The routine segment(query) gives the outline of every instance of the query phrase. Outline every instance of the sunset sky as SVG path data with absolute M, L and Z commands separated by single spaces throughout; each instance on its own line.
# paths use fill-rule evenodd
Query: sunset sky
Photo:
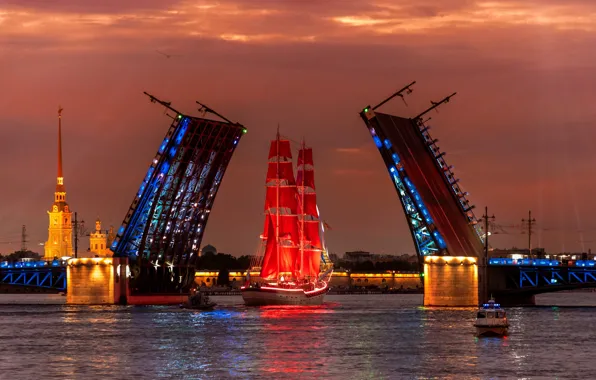
M 519 225 L 530 208 L 538 223 L 536 242 L 552 252 L 596 249 L 596 127 L 596 2 L 592 0 L 529 0 L 507 1 L 444 0 L 194 0 L 101 0 L 0 0 L 0 254 L 19 249 L 21 225 L 26 224 L 32 249 L 43 252 L 39 243 L 47 240 L 48 210 L 52 203 L 56 172 L 57 107 L 62 104 L 64 173 L 68 202 L 90 228 L 97 216 L 117 230 L 170 123 L 160 106 L 150 103 L 142 91 L 152 93 L 182 111 L 197 116 L 196 99 L 248 128 L 223 180 L 203 242 L 235 255 L 254 253 L 263 223 L 264 184 L 268 146 L 279 122 L 282 134 L 299 141 L 303 137 L 313 147 L 320 211 L 333 230 L 325 236 L 331 253 L 362 249 L 380 253 L 415 253 L 398 197 L 373 142 L 358 114 L 365 105 L 376 103 L 411 81 L 418 81 L 405 106 L 399 99 L 383 107 L 381 111 L 412 117 L 452 91 L 459 95 L 432 115 L 432 131 L 480 216 L 486 204 L 507 233 L 494 236 L 493 247 L 527 247 L 527 235 L 521 235 Z M 173 55 L 169 59 L 155 50 Z

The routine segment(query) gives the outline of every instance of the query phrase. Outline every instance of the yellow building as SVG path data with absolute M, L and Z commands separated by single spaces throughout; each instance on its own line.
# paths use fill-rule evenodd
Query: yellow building
M 72 256 L 72 213 L 66 201 L 66 192 L 63 179 L 62 164 L 61 137 L 61 119 L 62 107 L 58 108 L 58 155 L 57 182 L 55 191 L 54 202 L 48 214 L 49 218 L 48 239 L 44 247 L 44 259 L 50 260 L 56 257 Z
M 91 257 L 112 257 L 113 253 L 109 248 L 109 233 L 101 230 L 101 222 L 98 217 L 95 224 L 95 231 L 90 234 L 90 246 L 89 250 L 91 254 Z

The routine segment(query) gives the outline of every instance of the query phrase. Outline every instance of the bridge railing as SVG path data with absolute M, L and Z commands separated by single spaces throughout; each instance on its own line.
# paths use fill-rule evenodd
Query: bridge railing
M 66 269 L 67 260 L 57 260 L 45 261 L 42 260 L 38 261 L 26 261 L 12 262 L 6 261 L 0 262 L 0 284 L 51 289 L 58 291 L 65 291 L 67 286 Z
M 30 269 L 39 268 L 58 267 L 62 267 L 66 266 L 67 262 L 66 260 L 41 260 L 39 261 L 20 261 L 16 262 L 4 261 L 0 262 L 0 269 Z
M 492 266 L 531 266 L 550 267 L 557 266 L 580 267 L 596 267 L 596 260 L 591 260 L 561 261 L 554 259 L 522 259 L 500 258 L 490 258 L 488 264 Z

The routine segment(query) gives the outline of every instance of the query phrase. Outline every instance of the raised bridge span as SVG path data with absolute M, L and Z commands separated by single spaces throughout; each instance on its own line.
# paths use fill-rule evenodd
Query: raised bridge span
M 430 128 L 424 118 L 428 112 L 449 101 L 455 93 L 437 102 L 431 102 L 431 107 L 412 118 L 391 115 L 377 110 L 394 97 L 403 97 L 412 92 L 413 81 L 377 105 L 364 107 L 360 114 L 380 154 L 390 179 L 400 200 L 418 257 L 424 288 L 424 304 L 428 306 L 475 306 L 486 301 L 491 292 L 504 305 L 525 305 L 534 303 L 534 295 L 540 293 L 589 287 L 596 287 L 594 262 L 579 262 L 573 266 L 542 260 L 527 260 L 513 263 L 503 259 L 488 259 L 485 247 L 485 233 L 473 211 L 474 207 L 467 198 L 467 194 L 462 188 L 452 169 L 445 160 L 445 152 L 439 149 L 438 140 L 430 136 Z

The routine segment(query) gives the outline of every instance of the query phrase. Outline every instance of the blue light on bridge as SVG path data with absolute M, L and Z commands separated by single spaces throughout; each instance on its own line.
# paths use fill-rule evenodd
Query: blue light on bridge
M 396 154 L 398 153 L 393 153 L 392 156 L 392 158 L 395 164 L 398 165 L 400 163 L 400 159 L 398 155 Z
M 490 258 L 488 265 L 511 266 L 560 266 L 561 262 L 557 260 L 545 259 L 522 259 L 500 258 Z
M 0 269 L 25 269 L 42 268 L 46 268 L 50 266 L 55 267 L 61 267 L 66 263 L 59 260 L 54 260 L 50 262 L 41 260 L 42 261 L 24 261 L 12 262 L 6 261 L 0 262 Z
M 166 137 L 163 142 L 158 151 L 160 153 L 158 154 L 163 154 L 164 151 L 169 141 L 168 137 L 167 139 Z
M 378 136 L 373 136 L 373 141 L 374 139 L 375 144 L 379 149 L 382 148 L 383 145 L 381 141 Z
M 389 171 L 397 188 L 401 200 L 404 205 L 407 216 L 410 220 L 415 230 L 414 235 L 418 251 L 421 255 L 431 255 L 442 249 L 446 249 L 446 244 L 440 233 L 435 230 L 431 237 L 427 226 L 432 225 L 433 221 L 420 196 L 411 182 L 408 177 L 403 176 L 403 182 L 394 166 L 390 166 Z M 396 153 L 392 154 L 393 159 L 399 161 L 399 158 Z M 404 182 L 407 186 L 407 192 L 403 185 Z M 423 219 L 427 225 L 421 224 Z
M 444 240 L 440 234 L 439 235 L 438 231 L 434 231 L 433 234 L 439 245 L 442 249 L 446 248 L 446 244 Z
M 161 168 L 160 173 L 162 174 L 166 174 L 168 171 L 170 166 L 168 162 L 164 162 Z
M 150 179 L 154 171 L 154 167 L 150 167 L 145 178 L 144 182 L 148 182 Z
M 178 145 L 180 144 L 187 130 L 188 126 L 189 119 L 187 118 L 185 118 L 182 123 L 182 125 L 177 135 L 175 140 L 175 144 Z
M 387 149 L 391 149 L 392 144 L 391 143 L 388 139 L 385 139 L 384 142 L 384 144 Z

